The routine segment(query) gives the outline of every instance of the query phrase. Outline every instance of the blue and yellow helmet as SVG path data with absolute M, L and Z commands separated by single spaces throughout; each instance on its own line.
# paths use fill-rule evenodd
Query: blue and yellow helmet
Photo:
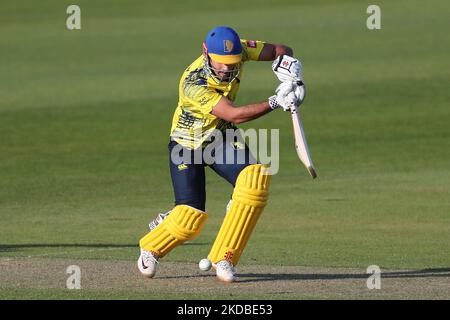
M 242 47 L 239 36 L 232 28 L 225 26 L 220 26 L 211 30 L 207 35 L 205 40 L 205 44 L 209 55 L 212 60 L 222 63 L 227 64 L 235 64 L 241 62 L 242 56 Z
M 242 47 L 240 38 L 236 32 L 232 28 L 225 26 L 218 26 L 208 32 L 204 43 L 207 53 L 205 64 L 207 72 L 218 82 L 230 82 L 237 78 L 241 68 L 242 56 Z M 211 64 L 210 60 L 231 66 L 233 66 L 233 68 L 225 72 L 222 70 L 215 69 Z M 218 77 L 218 72 L 226 75 L 222 77 Z

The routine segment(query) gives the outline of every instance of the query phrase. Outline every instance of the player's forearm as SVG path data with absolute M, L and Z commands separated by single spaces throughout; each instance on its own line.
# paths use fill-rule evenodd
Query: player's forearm
M 278 56 L 283 55 L 293 56 L 293 49 L 285 45 L 281 44 L 274 44 L 266 43 L 258 59 L 260 61 L 271 61 L 275 60 Z
M 270 107 L 268 102 L 260 102 L 262 103 L 251 104 L 238 107 L 235 108 L 236 112 L 234 116 L 233 123 L 238 124 L 250 121 L 251 120 L 258 118 L 263 115 L 273 110 Z
M 284 45 L 276 45 L 275 48 L 275 54 L 273 60 L 275 60 L 278 56 L 283 55 L 293 56 L 293 52 L 292 48 L 289 47 Z

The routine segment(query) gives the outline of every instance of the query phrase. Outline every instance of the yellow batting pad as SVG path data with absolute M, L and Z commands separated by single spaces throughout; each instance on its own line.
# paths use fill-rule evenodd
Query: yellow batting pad
M 140 240 L 140 247 L 145 250 L 154 252 L 160 257 L 164 256 L 174 248 L 186 241 L 194 239 L 200 232 L 207 218 L 207 213 L 186 205 L 177 205 L 172 211 L 156 228 L 151 231 Z
M 214 264 L 221 260 L 229 260 L 236 266 L 253 230 L 262 212 L 268 201 L 270 177 L 267 166 L 259 164 L 248 166 L 240 173 L 237 180 L 232 198 L 232 202 L 228 212 L 225 217 L 214 244 L 208 257 Z

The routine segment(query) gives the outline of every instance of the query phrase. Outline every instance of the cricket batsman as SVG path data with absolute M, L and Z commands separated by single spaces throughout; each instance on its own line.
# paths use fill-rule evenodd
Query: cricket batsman
M 208 256 L 219 280 L 227 282 L 234 282 L 237 278 L 235 268 L 263 210 L 267 203 L 269 195 L 270 173 L 267 166 L 256 162 L 246 144 L 225 139 L 225 130 L 237 130 L 235 125 L 253 120 L 279 108 L 288 111 L 293 104 L 300 105 L 306 95 L 301 74 L 301 63 L 293 57 L 293 50 L 288 46 L 252 40 L 241 39 L 231 27 L 220 26 L 209 31 L 203 43 L 203 54 L 194 61 L 182 74 L 179 84 L 179 98 L 178 105 L 174 112 L 168 147 L 169 151 L 169 164 L 175 199 L 175 205 L 168 213 L 160 213 L 149 225 L 151 231 L 140 239 L 140 254 L 137 264 L 142 275 L 149 278 L 154 277 L 158 261 L 180 244 L 193 239 L 200 233 L 208 217 L 205 205 L 206 200 L 205 181 L 205 167 L 209 167 L 233 186 L 233 192 L 222 224 Z M 281 83 L 266 101 L 239 106 L 234 104 L 243 73 L 243 65 L 249 61 L 272 61 L 272 68 Z M 195 151 L 205 151 L 212 142 L 210 137 L 218 133 L 224 136 L 214 147 L 214 162 L 206 162 L 203 157 L 197 157 Z M 183 157 L 184 161 L 175 161 L 174 154 Z

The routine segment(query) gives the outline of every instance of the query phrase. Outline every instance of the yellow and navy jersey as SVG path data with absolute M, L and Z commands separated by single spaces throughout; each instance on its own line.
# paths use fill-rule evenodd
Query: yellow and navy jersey
M 212 109 L 218 103 L 222 96 L 234 101 L 238 91 L 242 75 L 242 66 L 239 74 L 231 83 L 225 82 L 218 83 L 208 73 L 205 68 L 203 55 L 197 59 L 186 69 L 181 77 L 179 85 L 179 98 L 178 105 L 174 113 L 170 135 L 172 140 L 174 140 L 186 148 L 193 149 L 203 146 L 205 141 L 215 129 L 222 130 L 233 127 L 233 124 L 217 117 L 211 114 Z M 245 40 L 241 39 L 242 49 L 242 62 L 251 61 L 257 61 L 265 43 L 261 41 Z

